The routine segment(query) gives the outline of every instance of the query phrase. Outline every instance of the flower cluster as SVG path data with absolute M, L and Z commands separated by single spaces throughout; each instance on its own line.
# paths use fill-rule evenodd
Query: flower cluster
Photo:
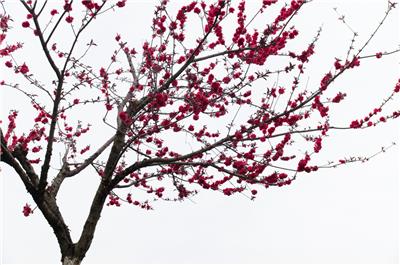
M 7 45 L 0 50 L 6 68 L 46 94 L 55 105 L 55 109 L 46 106 L 42 100 L 21 87 L 13 86 L 28 96 L 35 110 L 32 128 L 26 133 L 16 134 L 17 111 L 10 112 L 5 139 L 10 152 L 22 150 L 31 164 L 43 162 L 37 157 L 48 150 L 46 146 L 66 146 L 66 154 L 62 162 L 68 163 L 70 172 L 80 172 L 80 167 L 93 165 L 104 183 L 111 183 L 107 205 L 117 207 L 126 202 L 145 209 L 152 209 L 147 200 L 143 200 L 137 192 L 156 200 L 183 200 L 197 193 L 193 187 L 218 191 L 227 196 L 245 192 L 253 199 L 259 192 L 254 186 L 268 187 L 289 185 L 301 173 L 319 170 L 313 158 L 321 154 L 330 126 L 332 111 L 348 94 L 328 88 L 345 71 L 359 67 L 364 58 L 378 59 L 391 53 L 381 52 L 366 56 L 350 46 L 346 59 L 337 59 L 326 69 L 316 83 L 306 87 L 302 82 L 317 50 L 319 35 L 299 48 L 289 48 L 302 31 L 298 25 L 292 25 L 293 18 L 307 1 L 292 0 L 276 9 L 278 13 L 273 16 L 273 6 L 278 0 L 262 0 L 251 19 L 245 1 L 191 1 L 173 12 L 168 11 L 168 1 L 162 0 L 155 8 L 150 37 L 139 47 L 133 47 L 119 34 L 114 35 L 115 48 L 101 65 L 93 66 L 76 56 L 76 50 L 64 49 L 65 44 L 56 40 L 57 34 L 50 33 L 44 49 L 54 71 L 62 60 L 66 66 L 55 71 L 57 78 L 48 87 L 37 80 L 33 64 L 15 59 L 10 53 L 22 48 L 22 44 Z M 77 29 L 74 24 L 82 20 L 82 30 L 99 14 L 125 7 L 130 2 L 125 0 L 104 1 L 96 0 L 83 0 L 76 2 L 65 0 L 55 9 L 47 10 L 50 14 L 48 23 L 57 29 L 59 23 Z M 85 142 L 90 125 L 82 126 L 83 115 L 78 108 L 102 113 L 99 122 L 117 133 L 104 145 L 96 147 Z M 400 115 L 398 111 L 384 116 L 383 105 L 400 91 L 400 79 L 389 98 L 365 117 L 351 121 L 346 128 L 362 128 L 386 122 Z M 35 25 L 45 25 L 33 8 L 18 26 L 34 32 L 43 43 L 43 31 Z M 4 43 L 11 19 L 1 14 L 0 25 L 1 31 L 0 42 Z M 189 25 L 192 18 L 201 20 L 198 29 L 203 33 L 192 39 Z M 255 30 L 252 23 L 268 13 L 267 24 Z M 126 198 L 116 193 L 118 187 L 127 187 L 131 189 Z M 102 153 L 112 145 L 112 154 L 106 162 Z M 101 42 L 93 40 L 87 43 L 87 52 Z M 282 58 L 283 64 L 267 64 L 275 58 Z M 226 23 L 232 23 L 233 33 L 225 29 Z M 307 144 L 303 150 L 296 147 L 299 141 Z M 179 144 L 174 144 L 170 139 L 178 139 Z M 83 19 L 77 16 L 80 7 Z M 96 105 L 102 106 L 104 110 L 97 110 Z M 30 215 L 29 205 L 24 212 Z M 113 154 L 117 154 L 116 160 L 112 161 Z

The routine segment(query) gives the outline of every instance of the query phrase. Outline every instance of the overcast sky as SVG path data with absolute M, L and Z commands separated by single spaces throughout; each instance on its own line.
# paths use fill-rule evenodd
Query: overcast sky
M 254 202 L 240 195 L 229 197 L 211 191 L 202 191 L 195 197 L 182 203 L 156 202 L 154 211 L 146 211 L 127 205 L 117 208 L 105 207 L 91 247 L 84 262 L 89 263 L 399 263 L 399 146 L 395 147 L 365 163 L 349 165 L 335 169 L 321 170 L 313 174 L 301 174 L 292 185 L 280 188 L 258 189 L 260 194 Z M 23 263 L 57 263 L 60 257 L 58 245 L 50 228 L 39 211 L 27 218 L 21 213 L 24 203 L 35 205 L 19 179 L 9 167 L 1 163 L 2 262 L 6 264 Z M 343 56 L 352 34 L 339 20 L 332 7 L 337 7 L 354 30 L 359 33 L 358 45 L 366 40 L 374 29 L 385 11 L 387 1 L 315 1 L 305 6 L 300 15 L 293 22 L 308 39 L 314 35 L 319 26 L 323 25 L 323 32 L 310 68 L 315 69 L 316 77 L 310 75 L 310 81 L 317 82 L 323 73 L 329 70 L 335 56 Z M 363 61 L 360 69 L 346 74 L 331 87 L 337 88 L 346 87 L 349 97 L 332 119 L 338 122 L 352 120 L 351 113 L 358 113 L 361 118 L 381 103 L 382 99 L 392 91 L 399 76 L 399 56 L 395 55 L 378 60 Z M 400 144 L 399 121 L 393 121 L 378 128 L 360 131 L 334 132 L 324 144 L 322 158 L 337 159 L 347 156 L 370 155 L 395 141 Z M 140 47 L 144 40 L 151 21 L 153 1 L 138 1 L 128 0 L 127 8 L 121 10 L 115 18 L 112 13 L 97 20 L 87 33 L 101 44 L 104 39 L 98 35 L 113 36 L 118 32 L 123 34 L 133 46 Z M 96 187 L 84 175 L 65 182 L 58 200 L 74 239 L 78 237 Z M 400 42 L 399 13 L 396 9 L 368 48 L 365 54 L 373 54 L 378 51 L 394 50 Z M 9 109 L 21 109 L 22 123 L 28 106 L 21 106 L 21 96 L 6 88 L 1 88 L 1 119 L 4 120 Z M 28 54 L 20 61 L 39 62 L 43 55 L 28 42 Z M 6 8 L 12 14 L 22 10 L 18 1 L 9 1 Z M 15 25 L 19 27 L 22 17 L 15 17 Z M 30 37 L 21 31 L 19 38 Z M 114 48 L 108 46 L 107 58 Z M 250 8 L 253 4 L 259 1 L 247 1 Z M 9 77 L 10 73 L 2 72 L 1 76 Z M 103 53 L 97 52 L 94 56 L 98 57 Z

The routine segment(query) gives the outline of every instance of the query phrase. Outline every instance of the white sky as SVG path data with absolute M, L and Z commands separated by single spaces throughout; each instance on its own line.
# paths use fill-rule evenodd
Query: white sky
M 300 175 L 292 185 L 280 188 L 258 189 L 260 195 L 254 202 L 240 195 L 229 197 L 214 192 L 202 191 L 191 201 L 181 203 L 155 202 L 155 211 L 146 211 L 127 205 L 117 208 L 105 207 L 91 247 L 84 262 L 89 263 L 399 263 L 399 148 L 397 146 L 366 163 L 349 165 L 333 170 L 321 170 L 316 173 Z M 16 175 L 9 167 L 1 163 L 2 217 L 2 262 L 6 264 L 21 263 L 57 263 L 60 257 L 58 245 L 50 228 L 39 211 L 27 218 L 22 215 L 22 207 L 26 202 L 34 204 Z M 323 32 L 316 48 L 317 53 L 309 67 L 316 76 L 310 76 L 310 81 L 318 82 L 323 73 L 329 69 L 334 57 L 343 56 L 352 35 L 345 26 L 339 22 L 332 8 L 338 7 L 352 27 L 360 34 L 359 43 L 366 39 L 375 27 L 385 11 L 387 1 L 316 1 L 305 6 L 294 22 L 301 33 L 311 38 L 319 26 L 323 23 Z M 350 113 L 357 113 L 357 118 L 362 117 L 379 104 L 384 97 L 391 92 L 399 76 L 399 55 L 378 60 L 362 61 L 362 67 L 345 75 L 333 85 L 332 90 L 345 87 L 350 95 L 332 120 L 346 123 L 354 118 Z M 367 131 L 337 132 L 324 142 L 323 157 L 336 159 L 351 155 L 367 155 L 372 154 L 395 141 L 399 142 L 399 120 Z M 89 30 L 88 36 L 95 38 L 101 34 L 105 37 L 96 39 L 100 44 L 108 34 L 112 37 L 120 31 L 133 46 L 140 47 L 151 21 L 152 9 L 151 1 L 128 1 L 128 5 L 118 16 L 109 21 L 106 16 L 95 22 Z M 75 239 L 79 234 L 96 186 L 83 175 L 65 182 L 59 196 L 61 209 Z M 399 42 L 399 14 L 398 10 L 388 20 L 365 53 L 372 54 L 378 51 L 396 49 Z M 1 120 L 5 118 L 9 109 L 17 108 L 21 110 L 22 122 L 24 107 L 20 105 L 20 95 L 14 94 L 7 88 L 1 88 Z M 35 49 L 34 44 L 28 43 L 29 55 L 20 57 L 20 61 L 39 62 L 42 54 Z M 10 2 L 6 5 L 10 13 L 21 11 L 17 1 Z M 115 46 L 105 46 L 107 59 Z M 15 17 L 16 26 L 20 25 L 22 17 Z M 29 35 L 21 31 L 21 39 Z M 249 8 L 257 1 L 248 1 Z M 97 135 L 95 141 L 107 136 Z M 6 78 L 10 73 L 2 72 Z M 43 69 L 37 72 L 46 73 Z

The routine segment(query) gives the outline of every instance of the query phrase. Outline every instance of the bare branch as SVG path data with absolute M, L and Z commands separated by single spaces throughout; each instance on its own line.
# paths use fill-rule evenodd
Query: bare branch
M 115 136 L 113 136 L 108 140 L 94 153 L 76 168 L 72 170 L 68 170 L 64 173 L 65 177 L 71 177 L 77 174 L 83 170 L 88 166 L 103 153 L 105 149 L 107 149 L 114 140 L 115 138 Z

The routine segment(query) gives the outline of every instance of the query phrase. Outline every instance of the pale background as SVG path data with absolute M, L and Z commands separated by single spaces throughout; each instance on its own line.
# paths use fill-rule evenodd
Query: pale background
M 260 196 L 253 202 L 243 196 L 226 197 L 218 193 L 203 191 L 191 201 L 180 203 L 156 202 L 154 211 L 144 211 L 135 207 L 124 206 L 119 208 L 105 207 L 91 247 L 84 262 L 89 263 L 399 263 L 399 148 L 397 146 L 363 164 L 355 164 L 332 170 L 322 170 L 314 174 L 300 175 L 292 185 L 281 188 L 259 189 Z M 34 204 L 16 175 L 9 167 L 1 164 L 2 245 L 1 252 L 3 263 L 55 263 L 59 261 L 59 250 L 54 235 L 41 214 L 37 212 L 28 218 L 21 215 L 22 207 L 26 202 Z M 298 27 L 301 34 L 311 37 L 322 23 L 323 33 L 316 49 L 317 54 L 308 69 L 315 69 L 315 76 L 309 76 L 316 83 L 336 56 L 344 56 L 351 34 L 345 26 L 339 22 L 332 8 L 338 7 L 352 27 L 360 34 L 359 43 L 365 40 L 374 29 L 386 9 L 386 1 L 315 1 L 304 8 L 294 22 Z M 336 112 L 335 121 L 346 123 L 354 118 L 362 117 L 379 104 L 384 97 L 391 92 L 399 76 L 399 55 L 378 60 L 362 61 L 362 67 L 343 76 L 333 87 L 345 86 L 348 90 L 349 97 L 340 110 Z M 399 142 L 399 120 L 367 131 L 337 132 L 324 143 L 325 158 L 336 159 L 351 155 L 370 155 L 395 141 Z M 95 36 L 109 32 L 111 38 L 118 32 L 123 33 L 131 43 L 139 47 L 144 40 L 151 20 L 153 1 L 128 1 L 128 6 L 110 21 L 105 16 L 92 26 L 87 34 Z M 95 188 L 89 180 L 82 180 L 83 176 L 66 181 L 60 193 L 60 206 L 75 239 L 79 234 Z M 397 48 L 399 43 L 399 13 L 395 10 L 365 54 L 373 54 L 382 48 L 389 51 Z M 24 107 L 19 106 L 20 95 L 11 93 L 9 89 L 1 88 L 1 119 L 5 118 L 9 109 L 20 108 L 22 121 Z M 16 1 L 8 1 L 7 6 L 10 13 L 21 12 L 20 4 Z M 33 51 L 20 61 L 40 61 L 41 54 Z M 22 20 L 19 16 L 15 23 L 18 27 Z M 21 29 L 21 39 L 28 34 Z M 111 53 L 113 46 L 107 50 L 107 58 Z M 249 8 L 257 1 L 248 1 Z M 6 76 L 10 73 L 0 73 Z

